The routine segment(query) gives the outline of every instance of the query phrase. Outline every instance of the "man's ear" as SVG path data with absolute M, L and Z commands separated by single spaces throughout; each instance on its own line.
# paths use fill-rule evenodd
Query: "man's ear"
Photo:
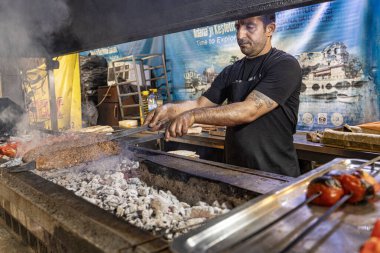
M 274 31 L 275 31 L 276 25 L 276 24 L 272 22 L 273 23 L 268 24 L 266 27 L 266 34 L 269 38 L 270 37 L 272 36 Z

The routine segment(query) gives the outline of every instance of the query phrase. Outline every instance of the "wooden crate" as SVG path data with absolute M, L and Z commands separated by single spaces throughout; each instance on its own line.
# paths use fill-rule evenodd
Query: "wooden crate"
M 321 143 L 330 146 L 357 150 L 375 152 L 380 152 L 380 135 L 376 134 L 360 133 L 345 132 L 337 131 L 329 129 L 325 129 L 323 136 L 321 139 Z

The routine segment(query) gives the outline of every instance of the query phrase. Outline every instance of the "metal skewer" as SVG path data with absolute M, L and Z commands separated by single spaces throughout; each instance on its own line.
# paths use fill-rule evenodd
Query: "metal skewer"
M 303 231 L 289 243 L 278 253 L 284 253 L 288 251 L 295 245 L 300 241 L 309 233 L 322 222 L 328 218 L 332 213 L 342 205 L 350 198 L 352 197 L 352 193 L 345 195 L 336 203 L 332 206 L 321 216 L 317 219 L 308 227 Z
M 233 244 L 228 247 L 231 248 L 235 245 L 242 242 L 243 241 L 248 240 L 248 239 L 261 233 L 275 224 L 295 212 L 302 207 L 308 204 L 318 197 L 323 193 L 319 192 L 315 194 L 314 194 L 298 205 L 282 215 L 277 218 L 271 222 L 254 232 L 246 236 L 245 239 L 244 239 Z
M 373 177 L 376 177 L 380 172 L 380 168 L 379 170 L 377 170 L 369 174 Z
M 373 177 L 376 173 L 376 176 L 379 172 L 380 171 L 375 171 L 375 163 L 380 160 L 380 156 L 378 156 L 360 165 L 357 169 L 360 170 L 365 168 L 366 166 L 371 165 L 371 171 L 370 173 Z
M 110 141 L 123 138 L 146 131 L 151 130 L 151 126 L 150 128 L 149 125 L 144 125 L 139 127 L 128 129 L 129 130 L 124 130 L 115 134 L 107 136 L 105 140 L 107 141 Z M 169 120 L 165 120 L 161 121 L 156 124 L 162 127 L 165 127 L 169 125 Z M 103 141 L 105 141 L 104 140 L 100 140 Z

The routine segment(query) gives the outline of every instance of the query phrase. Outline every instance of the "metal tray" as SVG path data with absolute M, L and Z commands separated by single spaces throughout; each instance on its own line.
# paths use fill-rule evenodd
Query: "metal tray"
M 224 215 L 216 218 L 207 223 L 203 226 L 175 239 L 171 245 L 172 251 L 180 253 L 195 252 L 199 253 L 206 252 L 251 252 L 260 253 L 279 252 L 309 224 L 324 213 L 328 208 L 312 205 L 304 206 L 289 216 L 265 230 L 257 233 L 262 228 L 274 220 L 295 207 L 305 200 L 306 188 L 311 180 L 322 175 L 331 170 L 336 169 L 346 170 L 355 168 L 366 162 L 365 160 L 347 159 L 335 159 L 330 162 L 279 188 L 252 200 Z M 380 198 L 376 195 L 376 200 L 372 203 L 353 205 L 346 204 L 335 212 L 288 252 L 358 252 L 361 244 L 368 239 L 375 220 L 380 217 Z M 380 163 L 376 163 L 372 169 L 380 170 Z M 368 165 L 364 170 L 371 170 Z M 377 181 L 380 181 L 380 177 L 376 177 Z

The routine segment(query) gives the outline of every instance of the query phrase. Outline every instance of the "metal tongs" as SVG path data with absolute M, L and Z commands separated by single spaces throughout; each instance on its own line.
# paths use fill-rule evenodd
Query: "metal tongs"
M 131 129 L 125 130 L 122 131 L 112 135 L 108 136 L 105 141 L 110 141 L 123 138 L 146 131 L 150 131 L 153 129 L 147 125 L 143 125 L 143 126 Z M 126 140 L 124 143 L 128 145 L 133 145 L 146 142 L 149 141 L 163 138 L 165 134 L 164 132 L 159 132 L 161 133 L 154 134 L 144 137 L 137 138 L 129 140 Z M 158 125 L 162 127 L 167 127 L 169 120 L 165 120 L 165 121 L 158 122 Z
M 98 141 L 91 144 L 91 145 L 102 142 L 107 141 L 111 141 L 124 138 L 136 134 L 146 131 L 149 131 L 153 129 L 147 125 L 143 125 L 143 126 L 131 129 L 121 131 L 115 134 L 114 134 L 107 136 L 104 140 L 103 138 Z M 164 132 L 159 132 L 161 133 L 153 134 L 149 135 L 149 136 L 131 139 L 123 141 L 123 144 L 130 145 L 135 145 L 141 143 L 147 142 L 149 141 L 163 138 L 165 134 Z M 36 169 L 36 161 L 32 161 L 27 163 L 10 167 L 8 167 L 8 172 L 12 173 L 16 173 L 28 171 Z M 158 122 L 158 125 L 165 127 L 168 125 L 169 121 L 161 121 L 163 122 Z
M 135 128 L 132 128 L 127 130 L 123 130 L 114 134 L 110 134 L 105 140 L 102 139 L 101 141 L 111 141 L 116 139 L 120 139 L 126 137 L 128 137 L 132 135 L 137 134 L 142 132 L 151 130 L 152 129 L 148 126 L 150 125 L 143 125 L 143 126 Z

